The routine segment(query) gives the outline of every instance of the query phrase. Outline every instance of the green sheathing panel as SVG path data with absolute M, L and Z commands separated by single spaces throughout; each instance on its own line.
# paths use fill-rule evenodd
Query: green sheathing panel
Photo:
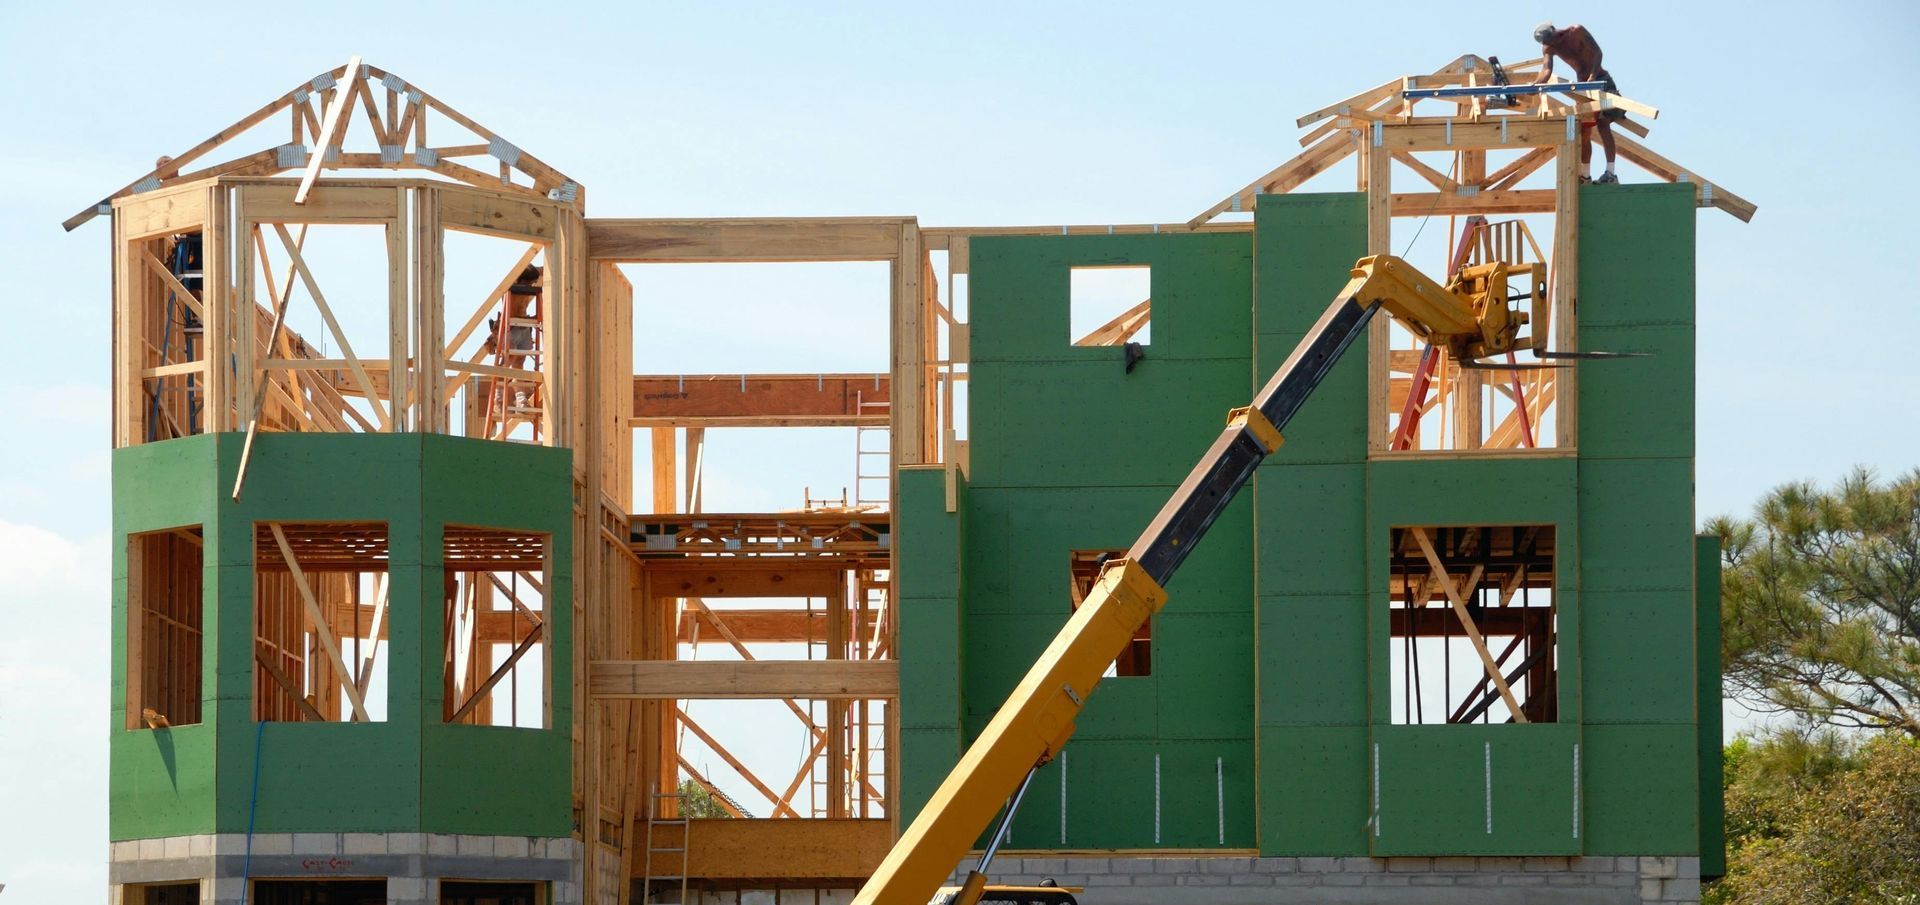
M 1371 463 L 1367 490 L 1369 567 L 1368 686 L 1380 690 L 1369 702 L 1380 799 L 1369 850 L 1376 855 L 1505 854 L 1573 854 L 1581 851 L 1576 815 L 1581 673 L 1579 659 L 1568 652 L 1581 650 L 1580 615 L 1585 601 L 1576 581 L 1581 536 L 1576 515 L 1576 460 L 1562 456 L 1523 458 L 1382 458 Z M 1392 527 L 1475 524 L 1555 526 L 1560 721 L 1550 725 L 1392 725 L 1387 582 Z
M 1584 848 L 1590 854 L 1695 854 L 1701 850 L 1701 701 L 1693 503 L 1694 319 L 1694 205 L 1691 185 L 1586 187 L 1581 193 L 1579 307 L 1581 348 L 1645 352 L 1651 357 L 1582 364 L 1579 376 L 1579 567 L 1583 736 Z
M 1373 827 L 1372 851 L 1375 855 L 1566 854 L 1579 852 L 1574 820 L 1577 725 L 1558 723 L 1523 725 L 1432 725 L 1379 727 L 1375 734 L 1379 781 L 1379 815 Z
M 970 478 L 960 533 L 966 579 L 961 599 L 960 668 L 964 739 L 977 734 L 1070 614 L 1068 558 L 1072 550 L 1128 548 L 1219 431 L 1227 409 L 1245 403 L 1250 393 L 1252 241 L 1245 233 L 977 238 L 971 248 Z M 1012 833 L 1017 847 L 1140 848 L 1252 847 L 1254 843 L 1252 501 L 1249 497 L 1230 507 L 1169 586 L 1170 602 L 1154 620 L 1151 675 L 1108 679 L 1088 699 L 1065 755 L 1038 775 Z M 1154 335 L 1145 360 L 1128 375 L 1119 348 L 1073 348 L 1068 337 L 1070 270 L 1076 266 L 1149 265 Z M 920 560 L 903 549 L 907 570 Z M 909 764 L 907 785 L 921 770 Z
M 543 729 L 445 724 L 440 658 L 421 658 L 414 673 L 423 687 L 421 820 L 423 832 L 561 836 L 571 834 L 572 608 L 558 603 L 572 600 L 572 460 L 571 451 L 426 434 L 420 438 L 423 452 L 425 575 L 441 575 L 442 529 L 447 525 L 540 531 L 550 537 L 551 606 L 545 609 L 549 712 Z M 419 630 L 425 650 L 440 651 L 445 643 L 436 587 L 430 582 Z
M 1699 726 L 1697 748 L 1700 795 L 1700 852 L 1702 877 L 1717 878 L 1726 874 L 1721 673 L 1720 544 L 1716 535 L 1696 536 L 1697 677 Z
M 1259 850 L 1266 855 L 1362 855 L 1368 851 L 1369 764 L 1367 698 L 1365 353 L 1360 343 L 1333 370 L 1284 431 L 1288 442 L 1257 470 L 1252 496 L 1256 515 Z M 1321 315 L 1366 249 L 1365 196 L 1343 193 L 1261 196 L 1256 213 L 1255 386 L 1264 384 Z
M 202 723 L 157 731 L 127 730 L 128 535 L 170 527 L 201 525 L 206 550 L 220 543 L 214 512 L 218 498 L 214 437 L 199 436 L 117 450 L 113 452 L 112 641 L 111 666 L 109 812 L 112 840 L 211 832 L 214 824 L 214 728 L 223 718 L 221 701 L 213 697 L 215 660 L 203 655 Z M 203 557 L 203 629 L 216 626 L 215 600 L 220 573 L 215 556 Z M 239 719 L 246 719 L 246 707 L 240 706 Z
M 945 472 L 943 467 L 909 467 L 899 469 L 895 505 L 894 576 L 899 595 L 899 660 L 901 675 L 899 710 L 901 820 L 911 821 L 959 758 L 963 717 L 961 689 L 961 542 L 967 495 L 964 479 L 958 485 L 956 513 L 945 510 Z
M 126 625 L 125 540 L 132 533 L 197 523 L 205 529 L 208 640 L 205 723 L 163 732 L 123 729 L 125 633 L 115 631 L 110 833 L 114 839 L 246 830 L 254 802 L 255 751 L 260 751 L 256 831 L 406 831 L 564 835 L 570 828 L 571 606 L 570 540 L 570 452 L 429 435 L 272 434 L 258 439 L 241 502 L 229 498 L 243 437 L 225 433 L 115 450 L 116 626 Z M 252 721 L 253 525 L 259 521 L 380 521 L 388 525 L 392 628 L 384 653 L 388 688 L 386 720 L 367 724 L 261 723 Z M 552 535 L 548 669 L 551 730 L 441 725 L 439 657 L 424 654 L 441 648 L 439 532 L 446 523 L 542 531 Z

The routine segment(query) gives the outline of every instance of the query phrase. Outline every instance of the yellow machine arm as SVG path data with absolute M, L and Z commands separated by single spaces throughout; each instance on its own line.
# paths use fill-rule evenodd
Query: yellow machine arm
M 1167 601 L 1164 585 L 1265 456 L 1282 445 L 1282 429 L 1376 312 L 1383 307 L 1429 342 L 1448 347 L 1461 362 L 1517 349 L 1529 314 L 1510 310 L 1507 288 L 1509 276 L 1534 273 L 1532 265 L 1484 265 L 1464 270 L 1451 286 L 1441 286 L 1395 256 L 1361 258 L 1348 284 L 1249 406 L 1230 411 L 1227 426 L 1124 558 L 1107 563 L 1089 594 L 896 843 L 854 900 L 857 905 L 916 905 L 928 902 L 1002 806 L 1035 770 L 1055 757 L 1071 736 L 1084 701 L 1142 626 Z M 957 905 L 977 901 L 986 882 L 985 870 L 1013 815 L 1011 805 L 982 862 L 953 901 Z M 1544 323 L 1544 279 L 1534 278 L 1529 296 Z

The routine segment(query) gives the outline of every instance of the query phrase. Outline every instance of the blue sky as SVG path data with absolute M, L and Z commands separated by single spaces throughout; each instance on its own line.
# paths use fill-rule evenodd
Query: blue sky
M 934 225 L 1182 221 L 1297 151 L 1295 116 L 1403 73 L 1428 71 L 1465 52 L 1529 58 L 1535 21 L 1587 23 L 1628 95 L 1662 109 L 1648 144 L 1759 204 L 1751 225 L 1709 210 L 1699 217 L 1698 513 L 1743 512 L 1766 488 L 1790 479 L 1830 480 L 1857 462 L 1892 473 L 1915 465 L 1920 369 L 1909 352 L 1920 325 L 1912 219 L 1920 139 L 1903 97 L 1920 37 L 1920 8 L 1911 4 L 1525 3 L 1281 7 L 1273 4 L 728 4 L 327 4 L 304 7 L 204 2 L 173 18 L 154 4 L 8 4 L 0 8 L 0 74 L 11 88 L 0 158 L 0 244 L 12 328 L 0 384 L 0 580 L 9 588 L 8 631 L 0 637 L 0 815 L 36 814 L 34 820 L 0 819 L 0 878 L 15 901 L 90 901 L 104 882 L 107 510 L 108 225 L 61 233 L 63 218 L 287 89 L 356 53 L 417 83 L 585 183 L 595 216 L 912 215 Z M 865 278 L 853 272 L 793 286 L 723 335 L 676 334 L 675 345 L 641 343 L 643 371 L 875 369 L 884 321 L 843 290 Z M 740 463 L 714 490 L 744 504 L 796 505 L 800 483 L 847 483 L 852 454 L 837 440 L 804 441 L 807 473 L 762 483 L 744 465 L 752 443 L 742 439 L 714 456 Z M 844 335 L 795 334 L 780 305 L 799 318 L 848 311 Z M 697 280 L 669 278 L 650 291 L 667 304 L 696 292 Z

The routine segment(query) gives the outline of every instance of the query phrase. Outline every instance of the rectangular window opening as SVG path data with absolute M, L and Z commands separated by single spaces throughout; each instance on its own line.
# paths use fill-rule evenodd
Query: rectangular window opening
M 128 884 L 123 887 L 122 902 L 126 905 L 197 905 L 201 902 L 200 885 L 196 882 L 174 882 L 150 884 Z
M 189 526 L 131 536 L 128 543 L 128 610 L 127 687 L 129 691 L 127 729 L 164 728 L 201 722 L 203 659 L 203 534 L 201 526 Z
M 1410 253 L 1428 275 L 1442 284 L 1459 283 L 1465 291 L 1483 290 L 1502 299 L 1519 347 L 1514 353 L 1485 356 L 1482 363 L 1509 370 L 1462 366 L 1444 346 L 1427 343 L 1399 320 L 1389 320 L 1389 357 L 1373 366 L 1387 368 L 1386 398 L 1376 402 L 1375 416 L 1385 420 L 1385 452 L 1462 452 L 1559 448 L 1557 398 L 1571 386 L 1561 378 L 1570 372 L 1567 361 L 1537 358 L 1534 347 L 1553 348 L 1553 330 L 1571 313 L 1552 310 L 1547 254 L 1532 230 L 1543 226 L 1542 218 L 1528 216 L 1490 222 L 1481 215 L 1450 223 L 1448 231 L 1426 231 Z M 1551 236 L 1551 218 L 1546 218 L 1542 236 Z
M 263 721 L 369 722 L 387 719 L 387 642 L 394 615 L 389 611 L 388 528 L 384 522 L 324 523 L 259 522 L 255 527 L 254 718 Z
M 384 905 L 387 901 L 387 880 L 380 879 L 300 880 L 282 879 L 268 880 L 253 880 L 252 901 L 256 905 Z
M 1077 611 L 1092 590 L 1101 570 L 1108 560 L 1125 556 L 1126 551 L 1119 549 L 1100 549 L 1096 550 L 1075 550 L 1070 552 L 1070 601 L 1072 610 Z M 1152 621 L 1150 618 L 1137 629 L 1132 640 L 1105 671 L 1102 677 L 1138 677 L 1151 675 L 1151 647 Z
M 1557 722 L 1558 669 L 1554 526 L 1395 527 L 1391 533 L 1389 600 L 1391 722 L 1395 724 L 1546 723 Z
M 1074 267 L 1070 271 L 1069 320 L 1069 342 L 1076 346 L 1117 346 L 1131 343 L 1149 345 L 1151 341 L 1151 267 L 1128 266 Z
M 542 883 L 520 882 L 450 880 L 441 880 L 439 901 L 444 905 L 543 905 L 545 898 L 542 894 Z
M 443 654 L 443 719 L 453 723 L 523 728 L 549 727 L 547 610 L 544 604 L 551 575 L 549 568 L 550 538 L 544 534 L 514 530 L 448 525 L 443 536 L 443 624 L 447 629 Z

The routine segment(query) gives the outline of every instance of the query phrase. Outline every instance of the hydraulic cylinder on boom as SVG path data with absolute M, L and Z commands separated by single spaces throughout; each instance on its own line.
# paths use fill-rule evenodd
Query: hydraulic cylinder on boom
M 1167 599 L 1166 584 L 1263 460 L 1283 444 L 1282 430 L 1381 308 L 1426 341 L 1444 347 L 1462 364 L 1523 348 L 1543 349 L 1546 306 L 1544 266 L 1496 264 L 1465 268 L 1444 286 L 1392 255 L 1362 258 L 1332 303 L 1248 406 L 1230 410 L 1225 427 L 1124 557 L 1107 562 L 1091 591 L 898 840 L 855 899 L 856 905 L 903 905 L 929 902 L 1006 801 L 1006 813 L 978 869 L 944 899 L 956 905 L 973 905 L 988 891 L 986 871 L 1017 805 L 1017 795 L 1033 772 L 1057 755 L 1075 730 L 1075 718 L 1105 671 Z M 1519 333 L 1531 321 L 1536 322 L 1536 339 Z M 1523 291 L 1509 292 L 1515 277 L 1523 281 Z

